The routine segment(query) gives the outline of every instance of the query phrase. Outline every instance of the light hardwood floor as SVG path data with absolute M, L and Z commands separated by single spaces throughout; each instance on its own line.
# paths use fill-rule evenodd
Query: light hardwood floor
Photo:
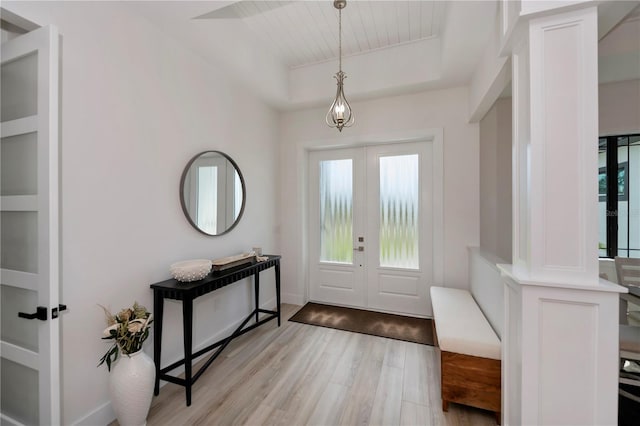
M 495 425 L 493 413 L 450 403 L 449 413 L 443 413 L 441 409 L 440 389 L 435 350 L 429 346 L 290 322 L 288 318 L 300 307 L 284 304 L 282 326 L 278 328 L 275 320 L 255 329 L 232 342 L 194 385 L 191 408 L 185 406 L 184 387 L 168 384 L 161 388 L 159 396 L 154 397 L 148 419 L 147 425 L 374 425 Z

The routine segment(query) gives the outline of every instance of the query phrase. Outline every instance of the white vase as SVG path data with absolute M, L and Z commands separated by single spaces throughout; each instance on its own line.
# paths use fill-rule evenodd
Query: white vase
M 112 406 L 116 414 L 120 426 L 141 426 L 146 425 L 146 420 L 152 398 L 155 378 L 155 367 L 153 361 L 141 350 L 140 350 L 132 354 L 126 355 L 121 352 L 110 373 L 109 380 L 109 388 Z

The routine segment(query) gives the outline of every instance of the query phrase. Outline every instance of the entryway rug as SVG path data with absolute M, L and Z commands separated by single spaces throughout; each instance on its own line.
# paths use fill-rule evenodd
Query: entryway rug
M 290 318 L 289 321 L 372 335 L 434 346 L 431 319 L 417 318 L 350 308 L 327 305 L 309 302 Z

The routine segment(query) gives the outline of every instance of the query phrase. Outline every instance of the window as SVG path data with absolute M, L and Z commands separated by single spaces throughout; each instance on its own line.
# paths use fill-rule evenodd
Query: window
M 599 138 L 599 171 L 598 175 L 599 201 L 599 256 L 612 258 L 616 256 L 635 258 L 640 258 L 640 134 L 609 136 Z
M 213 235 L 217 234 L 217 221 L 218 217 L 217 213 L 218 197 L 218 167 L 214 166 L 198 166 L 197 193 L 197 227 L 207 233 Z
M 419 216 L 419 157 L 417 153 L 412 155 L 384 156 L 379 157 L 380 176 L 379 203 L 380 224 L 379 237 L 379 261 L 381 267 L 390 267 L 410 269 L 419 269 L 419 232 L 418 228 Z
M 320 261 L 325 262 L 331 262 L 352 264 L 353 259 L 353 159 L 341 159 L 339 160 L 325 160 L 320 162 L 320 225 L 321 229 L 320 238 Z

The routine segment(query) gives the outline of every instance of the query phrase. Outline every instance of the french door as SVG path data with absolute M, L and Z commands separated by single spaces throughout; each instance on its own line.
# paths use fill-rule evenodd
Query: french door
M 311 152 L 309 156 L 309 266 L 310 300 L 319 302 L 420 316 L 430 316 L 429 288 L 433 283 L 433 166 L 432 143 L 416 142 Z
M 60 424 L 59 330 L 58 313 L 61 308 L 58 304 L 58 45 L 58 32 L 53 28 L 46 26 L 4 42 L 1 47 L 1 77 L 2 93 L 0 113 L 1 159 L 1 221 L 0 290 L 1 312 L 0 367 L 1 394 L 0 399 L 0 419 L 2 425 L 39 424 Z

